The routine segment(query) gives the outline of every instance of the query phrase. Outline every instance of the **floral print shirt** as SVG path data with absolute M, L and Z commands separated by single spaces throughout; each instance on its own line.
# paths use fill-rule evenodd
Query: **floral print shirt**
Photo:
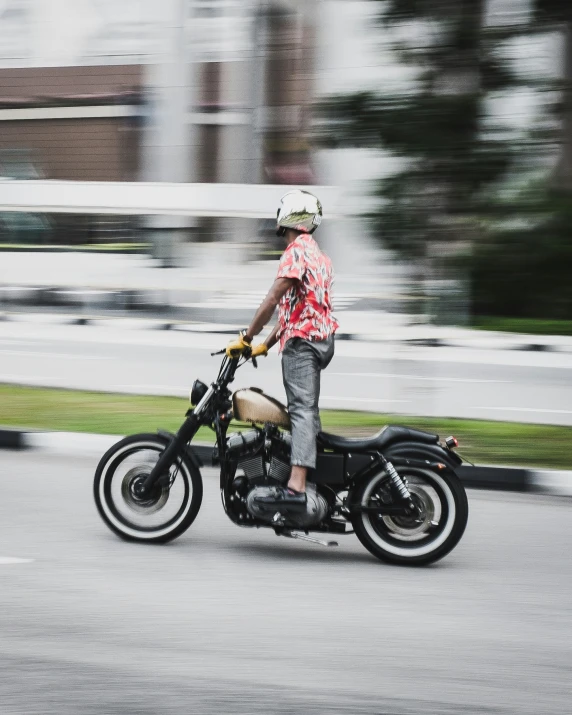
M 339 326 L 332 312 L 331 291 L 334 273 L 331 261 L 327 255 L 322 253 L 318 245 L 310 234 L 301 234 L 287 247 L 280 261 L 277 278 L 296 278 L 296 284 L 286 292 L 279 303 L 278 312 L 280 351 L 284 349 L 286 343 L 290 338 L 298 337 L 309 340 L 323 340 L 334 334 Z

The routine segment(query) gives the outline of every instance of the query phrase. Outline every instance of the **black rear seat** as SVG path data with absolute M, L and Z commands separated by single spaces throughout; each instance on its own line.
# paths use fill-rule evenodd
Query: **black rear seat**
M 402 441 L 415 441 L 427 444 L 436 444 L 439 440 L 439 436 L 431 433 L 393 425 L 388 425 L 375 435 L 368 438 L 347 438 L 321 432 L 318 435 L 318 442 L 323 448 L 346 452 L 363 452 L 382 451 L 393 444 Z

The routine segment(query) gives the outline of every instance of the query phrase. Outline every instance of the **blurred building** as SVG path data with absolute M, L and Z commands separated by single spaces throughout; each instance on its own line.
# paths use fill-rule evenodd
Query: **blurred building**
M 153 180 L 210 182 L 311 184 L 317 181 L 308 141 L 309 108 L 313 98 L 313 66 L 316 46 L 305 12 L 311 3 L 244 0 L 124 0 L 120 3 L 103 0 L 1 0 L 0 11 L 0 153 L 25 154 L 37 175 L 57 179 L 114 181 Z M 17 170 L 14 160 L 10 162 L 10 174 Z
M 144 126 L 161 100 L 149 65 L 193 60 L 193 71 L 186 74 L 193 86 L 176 88 L 187 95 L 184 122 L 197 128 L 193 143 L 198 148 L 188 165 L 187 180 L 244 182 L 311 183 L 314 179 L 307 140 L 308 108 L 312 98 L 312 70 L 315 48 L 311 28 L 304 18 L 304 3 L 267 3 L 244 0 L 167 0 L 160 4 L 153 0 L 123 0 L 119 3 L 102 0 L 3 0 L 0 4 L 0 149 L 27 149 L 36 159 L 38 172 L 50 179 L 137 180 L 144 163 Z M 180 22 L 187 42 L 182 52 L 173 56 L 170 30 Z
M 360 0 L 135 0 L 0 0 L 0 152 L 24 152 L 37 175 L 58 179 L 195 181 L 206 182 L 309 184 L 334 184 L 345 188 L 346 207 L 357 215 L 367 209 L 368 180 L 394 169 L 394 160 L 381 153 L 353 150 L 317 150 L 310 145 L 311 107 L 317 96 L 382 86 L 393 89 L 408 77 L 381 40 L 379 30 L 370 31 L 376 3 Z M 358 222 L 348 222 L 341 232 L 325 225 L 322 232 L 335 259 L 364 264 L 368 245 Z M 511 21 L 529 7 L 531 0 L 489 0 L 490 14 Z M 209 237 L 248 234 L 253 228 L 206 221 L 200 229 Z M 518 107 L 526 122 L 526 98 Z

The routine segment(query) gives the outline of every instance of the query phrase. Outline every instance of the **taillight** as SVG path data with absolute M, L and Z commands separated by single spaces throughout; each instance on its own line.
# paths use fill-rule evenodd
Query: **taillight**
M 453 449 L 457 447 L 458 447 L 458 440 L 453 436 L 449 436 L 445 441 L 445 443 L 449 449 Z

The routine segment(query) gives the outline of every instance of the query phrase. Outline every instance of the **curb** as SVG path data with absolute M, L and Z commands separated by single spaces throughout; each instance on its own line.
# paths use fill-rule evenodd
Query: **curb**
M 572 471 L 486 466 L 471 466 L 463 465 L 456 470 L 465 487 L 486 490 L 523 493 L 532 493 L 556 496 L 572 497 Z M 23 431 L 8 429 L 0 429 L 0 449 L 20 450 L 33 450 L 60 456 L 68 456 L 99 457 L 121 438 L 120 436 L 58 432 Z M 206 467 L 211 465 L 213 447 L 207 444 L 193 444 L 193 450 Z
M 122 436 L 83 433 L 63 432 L 23 431 L 13 429 L 0 429 L 0 449 L 8 449 L 22 451 L 31 450 L 53 455 L 66 456 L 100 457 L 123 437 Z M 213 447 L 204 443 L 193 445 L 193 451 L 206 466 L 210 466 L 213 451 Z

